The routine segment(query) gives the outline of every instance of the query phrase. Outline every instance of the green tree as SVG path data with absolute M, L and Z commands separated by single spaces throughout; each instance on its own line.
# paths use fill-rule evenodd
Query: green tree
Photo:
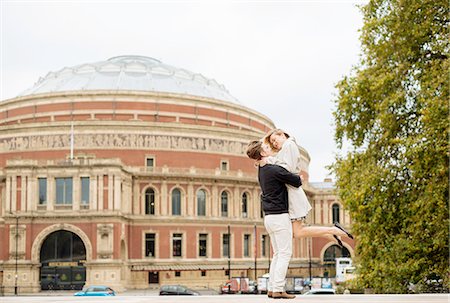
M 361 8 L 365 20 L 361 32 L 362 56 L 359 64 L 337 84 L 338 94 L 335 101 L 335 138 L 339 148 L 350 146 L 338 156 L 333 167 L 337 180 L 337 187 L 340 197 L 353 219 L 352 229 L 357 236 L 356 259 L 359 270 L 358 284 L 380 293 L 401 293 L 407 291 L 406 282 L 422 285 L 422 291 L 426 291 L 424 279 L 431 274 L 438 274 L 448 286 L 449 268 L 449 214 L 448 209 L 449 187 L 449 92 L 448 79 L 449 73 L 448 44 L 449 2 L 441 0 L 373 0 Z

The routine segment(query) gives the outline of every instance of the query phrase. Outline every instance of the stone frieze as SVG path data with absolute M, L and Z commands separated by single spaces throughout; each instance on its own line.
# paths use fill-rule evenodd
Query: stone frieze
M 206 138 L 195 138 L 183 136 L 171 135 L 129 134 L 119 134 L 74 134 L 74 147 L 76 150 L 83 149 L 146 149 L 169 150 L 190 150 L 242 155 L 245 154 L 247 143 L 229 140 Z M 33 135 L 17 137 L 0 138 L 0 152 L 29 151 L 47 150 L 70 149 L 70 134 L 52 134 L 47 135 Z

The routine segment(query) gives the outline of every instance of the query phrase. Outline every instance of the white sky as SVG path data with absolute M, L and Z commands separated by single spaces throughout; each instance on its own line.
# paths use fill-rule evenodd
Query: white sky
M 142 55 L 156 58 L 167 64 L 186 69 L 216 80 L 227 88 L 242 104 L 267 116 L 279 127 L 295 137 L 311 156 L 309 171 L 311 181 L 321 181 L 330 174 L 325 167 L 333 162 L 336 149 L 332 114 L 336 92 L 334 86 L 358 62 L 360 53 L 359 30 L 362 26 L 362 15 L 357 5 L 368 1 L 129 1 L 15 1 L 1 0 L 1 100 L 12 98 L 31 86 L 50 71 L 57 71 L 64 67 L 105 60 L 111 57 L 122 55 Z

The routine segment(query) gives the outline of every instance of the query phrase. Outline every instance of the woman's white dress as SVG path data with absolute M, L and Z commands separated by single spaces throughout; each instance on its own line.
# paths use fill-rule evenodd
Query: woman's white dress
M 284 143 L 280 151 L 274 156 L 266 158 L 268 163 L 278 165 L 283 167 L 292 173 L 299 174 L 300 170 L 300 154 L 299 149 L 294 139 L 290 136 Z M 309 212 L 312 208 L 302 187 L 297 188 L 286 184 L 288 190 L 289 208 L 289 213 L 291 220 L 298 220 L 306 217 Z

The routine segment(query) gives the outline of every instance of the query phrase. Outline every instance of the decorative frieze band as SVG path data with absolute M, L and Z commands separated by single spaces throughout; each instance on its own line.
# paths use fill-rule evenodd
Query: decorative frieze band
M 183 136 L 169 135 L 126 134 L 76 134 L 74 137 L 74 149 L 93 149 L 97 148 L 104 149 L 128 148 L 129 149 L 149 149 L 172 150 L 189 150 L 213 152 L 244 155 L 247 143 L 221 139 L 201 138 L 195 138 Z M 70 134 L 57 134 L 53 135 L 33 135 L 20 137 L 0 138 L 0 152 L 27 151 L 65 149 L 70 149 Z

